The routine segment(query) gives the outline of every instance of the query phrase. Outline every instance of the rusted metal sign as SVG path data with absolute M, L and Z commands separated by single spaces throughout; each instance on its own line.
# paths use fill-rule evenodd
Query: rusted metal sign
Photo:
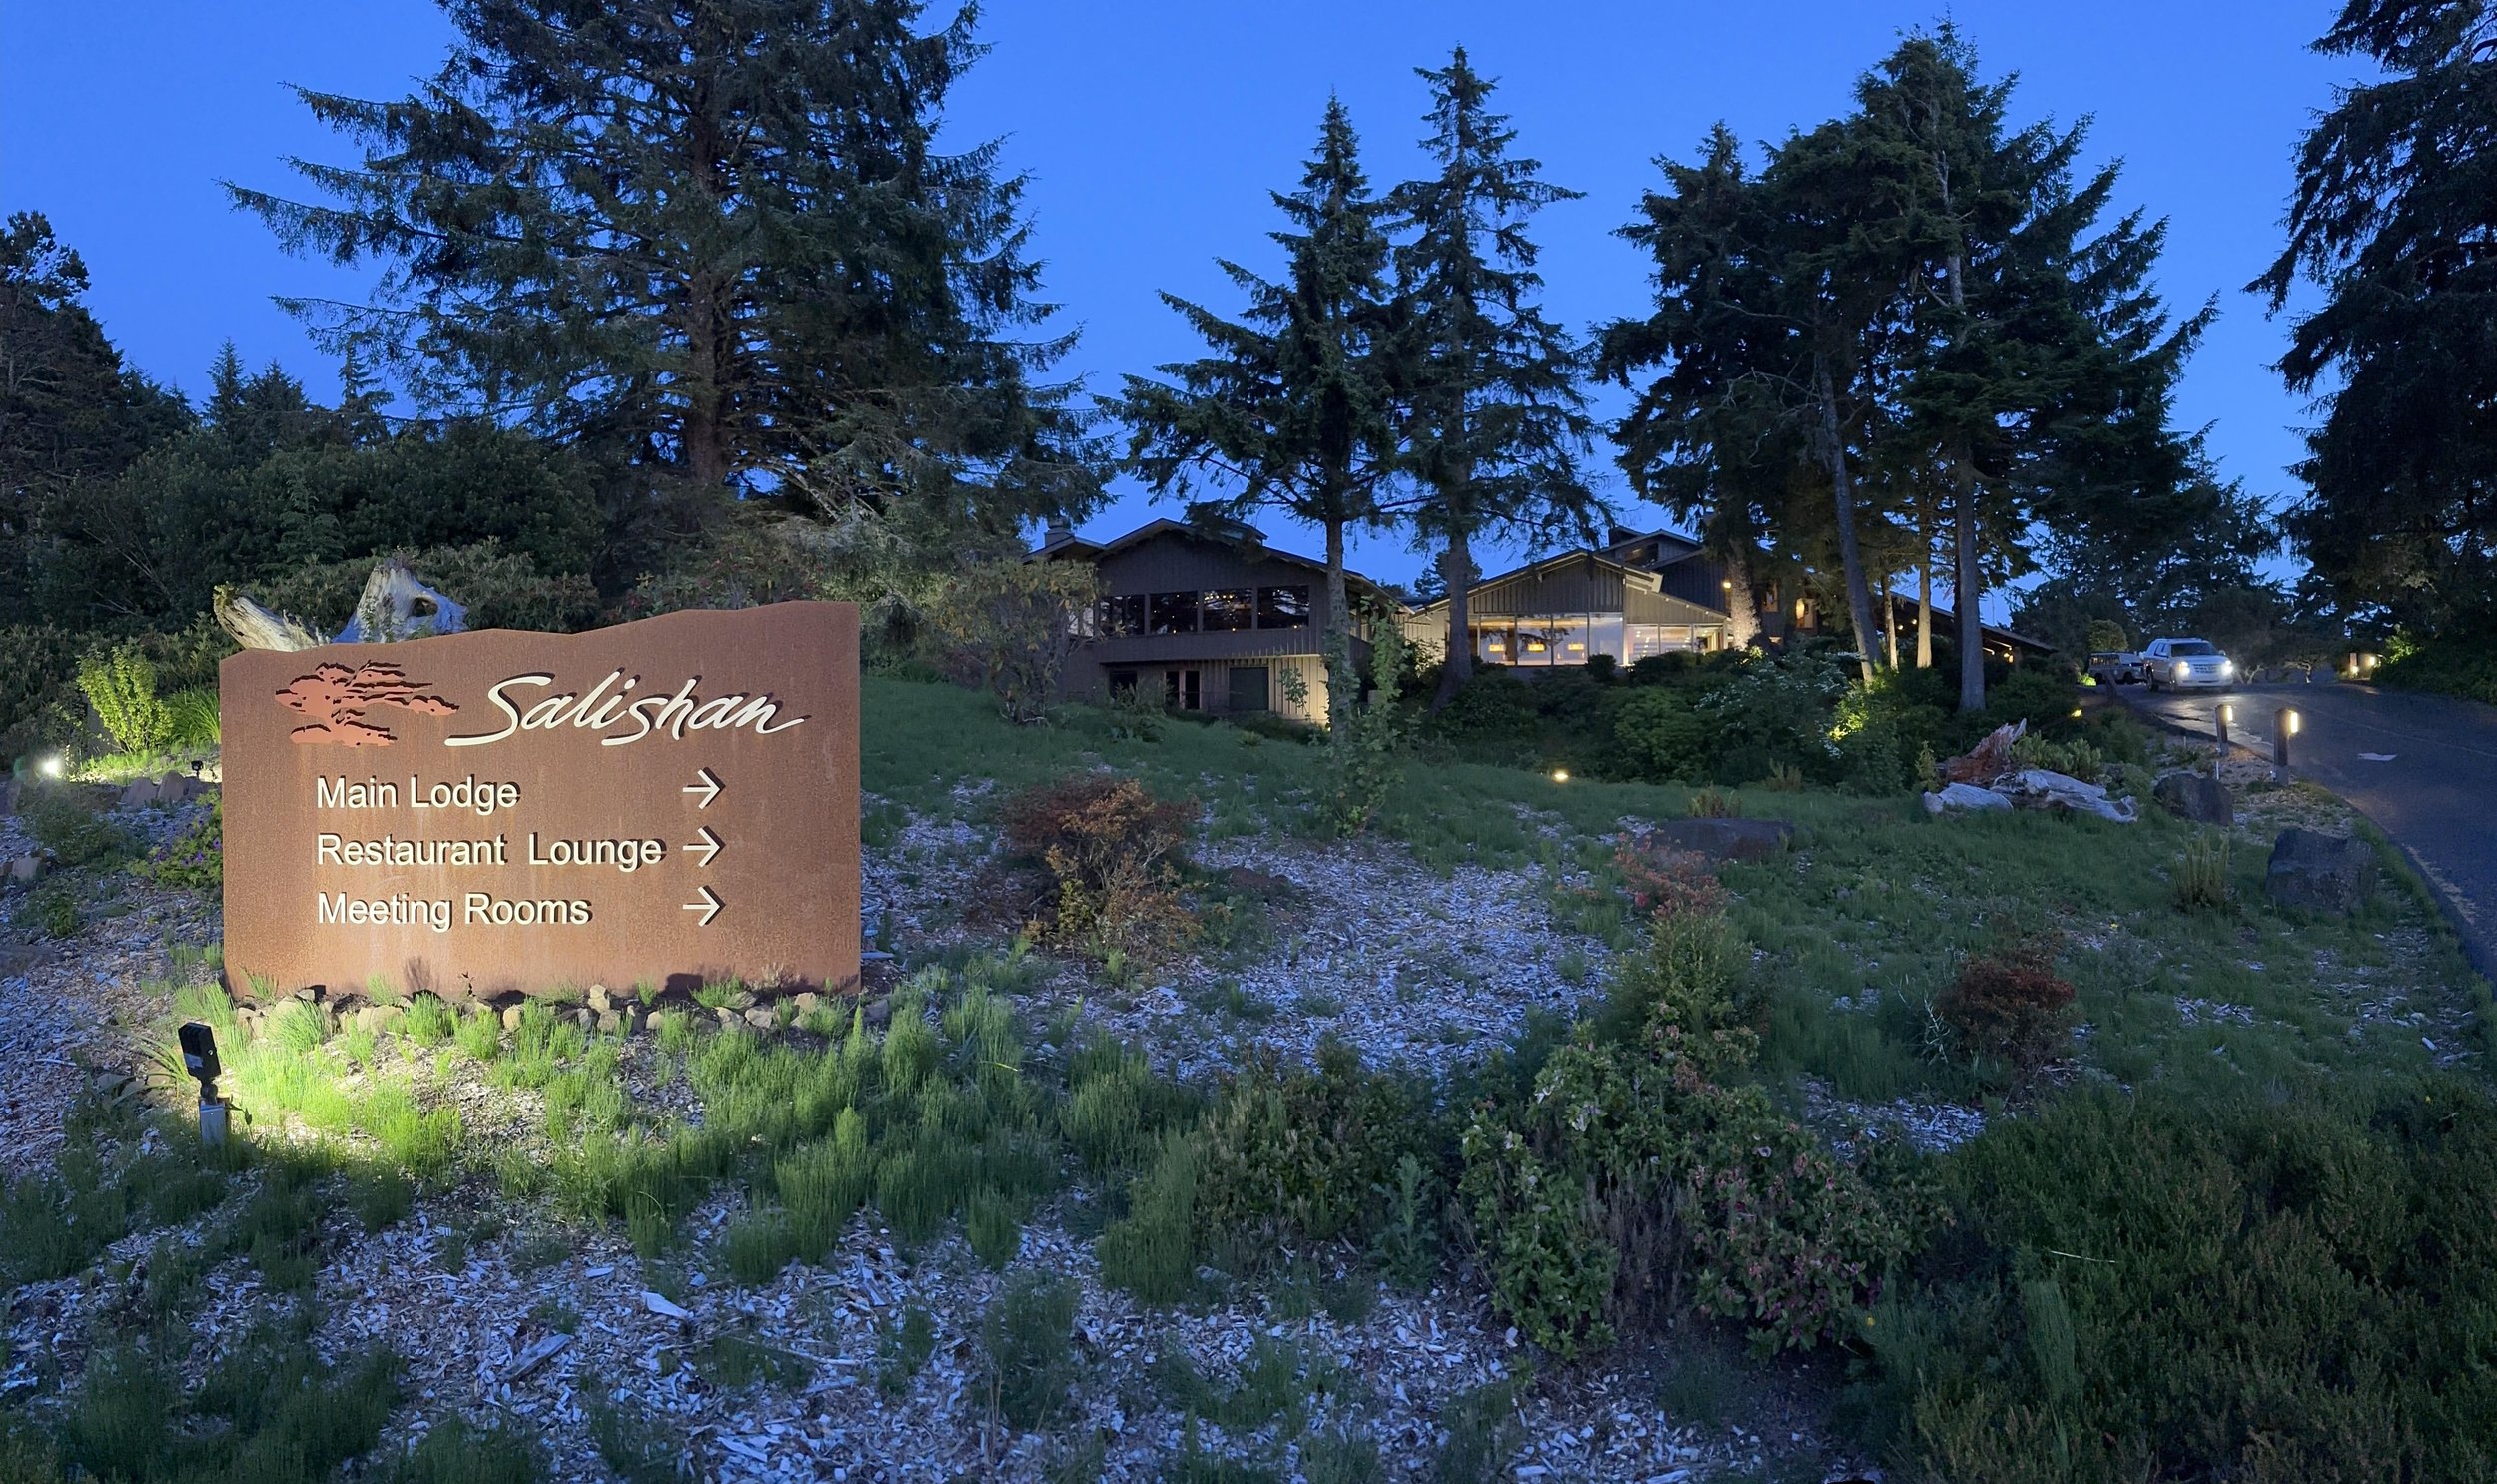
M 741 611 L 681 613 L 570 636 L 492 630 L 399 643 L 237 653 L 221 666 L 225 829 L 225 966 L 236 991 L 284 994 L 304 985 L 468 997 L 604 984 L 614 990 L 738 977 L 750 984 L 836 988 L 855 980 L 859 963 L 858 623 L 852 604 L 791 603 Z

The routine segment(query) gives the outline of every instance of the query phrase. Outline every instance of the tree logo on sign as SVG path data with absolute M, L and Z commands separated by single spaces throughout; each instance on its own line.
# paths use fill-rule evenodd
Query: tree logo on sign
M 308 718 L 310 724 L 292 730 L 289 740 L 301 744 L 327 744 L 362 747 L 391 745 L 396 739 L 391 731 L 364 718 L 369 707 L 391 706 L 425 715 L 449 715 L 459 707 L 438 696 L 423 694 L 421 685 L 408 680 L 398 665 L 374 662 L 351 669 L 339 664 L 322 664 L 313 674 L 297 678 L 277 694 L 278 701 Z

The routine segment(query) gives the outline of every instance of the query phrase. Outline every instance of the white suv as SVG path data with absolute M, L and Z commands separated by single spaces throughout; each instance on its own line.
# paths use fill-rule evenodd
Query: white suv
M 2143 653 L 2142 664 L 2153 690 L 2196 688 L 2233 689 L 2237 676 L 2236 667 L 2216 646 L 2196 638 L 2164 638 L 2153 641 Z

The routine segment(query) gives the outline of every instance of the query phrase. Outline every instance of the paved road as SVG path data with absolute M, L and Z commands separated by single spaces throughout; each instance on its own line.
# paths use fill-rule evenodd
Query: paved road
M 2207 692 L 2153 692 L 2142 686 L 2124 686 L 2123 699 L 2199 735 L 2211 735 L 2216 705 L 2223 699 L 2234 702 L 2233 740 L 2269 753 L 2273 716 L 2285 706 L 2301 714 L 2301 728 L 2291 741 L 2292 773 L 2315 781 L 2350 801 L 2416 858 L 2469 924 L 2482 971 L 2497 975 L 2490 958 L 2497 947 L 2497 708 L 2457 699 L 2319 680 L 2312 684 L 2249 685 L 2226 697 Z

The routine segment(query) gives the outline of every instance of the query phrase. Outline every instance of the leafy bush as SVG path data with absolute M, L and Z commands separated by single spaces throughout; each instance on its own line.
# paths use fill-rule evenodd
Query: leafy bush
M 2069 1046 L 2068 1023 L 2076 992 L 2074 986 L 2055 972 L 2049 951 L 2038 943 L 2017 943 L 1964 961 L 1952 983 L 1935 998 L 1933 1010 L 1950 1035 L 1956 1054 L 1972 1060 L 1990 1059 L 2024 1072 L 2042 1066 Z
M 42 882 L 28 895 L 17 917 L 39 936 L 51 939 L 65 939 L 75 936 L 83 924 L 84 918 L 79 896 L 69 881 L 58 877 Z
M 30 794 L 23 811 L 31 836 L 61 866 L 76 868 L 104 864 L 127 855 L 132 847 L 129 835 L 106 816 L 90 808 L 75 791 L 65 788 L 41 788 Z
M 976 566 L 962 573 L 939 595 L 929 614 L 931 632 L 954 679 L 989 691 L 1009 721 L 1037 721 L 1052 700 L 1065 668 L 1089 630 L 1086 621 L 1099 597 L 1099 575 L 1089 563 L 1010 559 Z
M 1226 1258 L 1268 1253 L 1287 1243 L 1321 1243 L 1345 1237 L 1370 1238 L 1382 1227 L 1402 1159 L 1428 1150 L 1427 1105 L 1398 1078 L 1365 1071 L 1354 1049 L 1331 1040 L 1320 1043 L 1315 1068 L 1283 1068 L 1270 1057 L 1256 1056 L 1224 1090 L 1199 1123 L 1195 1206 L 1198 1231 L 1235 1247 Z
M 1044 864 L 1056 882 L 1056 896 L 1043 920 L 1035 924 L 1037 936 L 1103 956 L 1116 952 L 1135 962 L 1153 963 L 1177 951 L 1196 933 L 1197 923 L 1179 894 L 1181 854 L 1194 813 L 1189 807 L 1161 802 L 1134 778 L 1089 772 L 1034 787 L 1006 803 L 1003 835 L 1010 849 Z
M 1717 733 L 1681 692 L 1661 687 L 1641 687 L 1624 696 L 1614 711 L 1614 741 L 1623 766 L 1633 777 L 1660 782 L 1694 782 L 1713 776 L 1717 763 Z
M 67 630 L 47 625 L 0 625 L 0 764 L 16 754 L 67 741 L 78 724 L 76 678 L 81 638 Z
M 2368 678 L 2381 685 L 2442 693 L 2497 705 L 2497 648 L 2484 633 L 2451 631 L 2430 636 L 2397 635 L 2388 644 L 2384 659 Z
M 1615 1039 L 1584 1023 L 1544 1063 L 1525 1098 L 1485 1105 L 1464 1132 L 1459 1190 L 1499 1308 L 1537 1343 L 1567 1358 L 1686 1302 L 1752 1326 L 1758 1346 L 1799 1348 L 1854 1331 L 1888 1267 L 1910 1252 L 1921 1221 L 1913 1188 L 1884 1192 L 1830 1155 L 1812 1134 L 1776 1114 L 1763 1088 L 1739 1081 L 1757 1056 L 1757 1039 L 1735 1016 L 1720 919 L 1685 919 L 1655 934 L 1642 960 L 1617 987 L 1626 1003 L 1646 1002 L 1634 1039 Z
M 1938 1247 L 1862 1329 L 1874 1355 L 1855 1407 L 1920 1480 L 2108 1484 L 2148 1479 L 2229 1479 L 2269 1483 L 2484 1479 L 2497 1452 L 2497 1388 L 2483 1359 L 2497 1343 L 2497 1225 L 2486 1218 L 2487 1191 L 2497 1187 L 2497 1108 L 2483 1089 L 2432 1083 L 2383 1090 L 2346 1107 L 2326 1088 L 2207 1110 L 2172 1094 L 2083 1090 L 1990 1128 L 1944 1164 L 1958 1237 Z
M 1617 850 L 1613 862 L 1633 907 L 1640 913 L 1657 919 L 1676 919 L 1691 915 L 1708 916 L 1723 912 L 1730 898 L 1706 856 L 1693 851 L 1648 848 L 1626 843 Z
M 162 752 L 174 737 L 174 717 L 159 693 L 157 667 L 134 645 L 122 644 L 106 652 L 89 654 L 78 663 L 77 682 L 106 732 L 124 752 L 153 753 Z
M 1321 823 L 1327 832 L 1341 837 L 1357 834 L 1369 827 L 1400 774 L 1412 727 L 1400 702 L 1407 651 L 1399 624 L 1382 613 L 1373 624 L 1372 672 L 1376 686 L 1366 700 L 1361 699 L 1359 679 L 1348 653 L 1340 645 L 1328 656 L 1329 682 L 1337 719 L 1328 735 L 1322 768 Z
M 1834 776 L 1842 755 L 1830 735 L 1835 705 L 1848 689 L 1848 675 L 1833 652 L 1817 647 L 1802 647 L 1781 655 L 1755 654 L 1737 670 L 1709 690 L 1697 704 L 1698 713 L 1714 732 L 1726 782 L 1751 782 L 1782 765 L 1796 767 L 1809 777 L 1825 781 Z
M 1740 798 L 1717 788 L 1703 788 L 1693 792 L 1687 803 L 1687 813 L 1694 818 L 1726 818 L 1739 817 L 1742 812 Z
M 2011 755 L 2016 766 L 2057 772 L 2087 782 L 2098 782 L 2107 765 L 2105 757 L 2088 740 L 2078 738 L 2058 742 L 2035 734 L 2021 736 L 2013 745 Z
M 490 539 L 467 545 L 444 545 L 406 553 L 403 558 L 418 579 L 465 607 L 468 630 L 497 628 L 544 632 L 576 632 L 598 621 L 599 599 L 590 578 L 578 572 L 551 571 L 530 555 Z M 305 621 L 319 633 L 334 634 L 346 626 L 379 558 L 368 556 L 301 568 L 255 593 L 265 605 Z

